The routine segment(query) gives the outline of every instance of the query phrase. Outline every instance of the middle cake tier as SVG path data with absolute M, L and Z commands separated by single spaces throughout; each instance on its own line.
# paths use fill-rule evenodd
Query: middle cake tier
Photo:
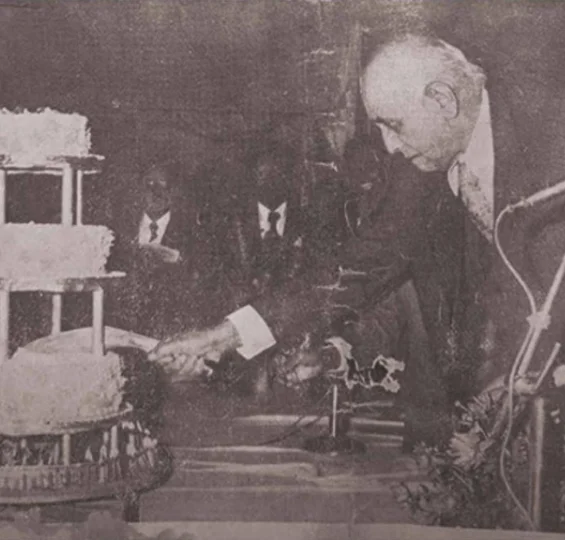
M 105 226 L 95 225 L 77 225 L 73 226 L 54 224 L 28 224 L 11 223 L 0 226 L 0 278 L 12 279 L 33 278 L 77 278 L 99 276 L 106 274 L 106 265 L 114 239 L 113 232 Z

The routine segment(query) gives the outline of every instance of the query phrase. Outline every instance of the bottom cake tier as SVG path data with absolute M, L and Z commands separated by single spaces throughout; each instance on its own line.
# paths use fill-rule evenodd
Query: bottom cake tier
M 19 504 L 25 505 L 126 496 L 132 492 L 141 492 L 156 486 L 167 478 L 171 471 L 172 462 L 168 451 L 137 421 L 120 421 L 108 428 L 93 427 L 82 432 L 55 436 L 51 435 L 22 438 L 3 438 L 0 443 L 0 504 L 12 505 Z M 67 456 L 63 459 L 65 444 Z

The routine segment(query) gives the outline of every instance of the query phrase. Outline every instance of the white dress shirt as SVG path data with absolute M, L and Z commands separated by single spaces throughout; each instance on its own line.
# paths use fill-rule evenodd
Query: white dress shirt
M 276 222 L 276 231 L 281 238 L 284 234 L 287 217 L 287 202 L 285 201 L 274 210 L 271 210 L 260 202 L 257 203 L 259 224 L 261 238 L 263 239 L 270 229 L 269 217 L 272 212 L 276 212 L 279 217 Z
M 492 242 L 494 222 L 494 151 L 489 98 L 487 91 L 483 90 L 482 101 L 478 119 L 471 136 L 467 149 L 456 157 L 448 172 L 448 181 L 451 189 L 456 196 L 460 196 L 470 213 L 471 217 L 483 235 Z
M 151 234 L 151 230 L 150 226 L 153 221 L 145 212 L 140 223 L 138 237 L 138 244 L 161 244 L 163 238 L 171 218 L 171 213 L 169 211 L 159 218 L 156 222 L 157 225 L 156 238 L 150 242 Z

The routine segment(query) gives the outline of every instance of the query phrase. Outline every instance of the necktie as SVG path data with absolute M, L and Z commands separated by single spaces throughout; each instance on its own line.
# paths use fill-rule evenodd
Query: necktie
M 265 240 L 270 240 L 280 238 L 276 225 L 280 218 L 280 214 L 274 210 L 269 213 L 268 219 L 269 225 L 269 229 L 265 235 Z
M 157 238 L 158 226 L 157 222 L 153 221 L 152 220 L 149 226 L 150 234 L 149 242 L 152 242 Z
M 457 163 L 459 180 L 459 193 L 462 201 L 469 212 L 472 220 L 483 235 L 490 241 L 492 240 L 493 230 L 493 213 L 492 202 L 488 200 L 484 192 L 481 188 L 480 181 L 472 172 L 464 161 L 459 160 Z

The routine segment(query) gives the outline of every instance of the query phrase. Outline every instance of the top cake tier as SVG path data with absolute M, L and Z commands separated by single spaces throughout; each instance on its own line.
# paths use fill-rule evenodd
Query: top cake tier
M 56 162 L 58 157 L 73 158 L 86 158 L 90 156 L 91 148 L 91 138 L 87 118 L 78 114 L 67 114 L 48 109 L 35 112 L 24 111 L 20 112 L 11 112 L 3 108 L 0 112 L 0 162 L 3 166 L 12 164 L 22 166 L 44 165 Z

